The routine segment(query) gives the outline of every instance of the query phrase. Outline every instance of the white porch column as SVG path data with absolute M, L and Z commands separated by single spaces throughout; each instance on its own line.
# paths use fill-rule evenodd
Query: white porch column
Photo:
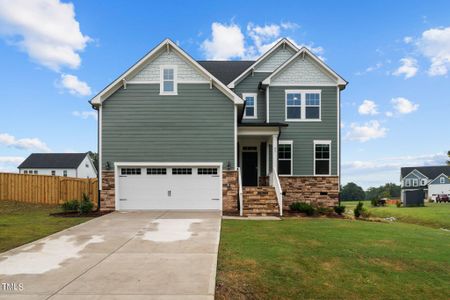
M 277 135 L 272 135 L 272 171 L 278 173 L 278 139 Z

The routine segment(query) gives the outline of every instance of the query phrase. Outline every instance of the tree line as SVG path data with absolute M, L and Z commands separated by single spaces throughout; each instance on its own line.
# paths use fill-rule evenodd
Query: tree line
M 385 198 L 399 198 L 401 193 L 401 186 L 393 183 L 387 183 L 384 185 L 377 187 L 371 187 L 364 191 L 364 189 L 353 182 L 350 182 L 345 185 L 341 186 L 341 190 L 340 197 L 341 201 L 348 201 L 369 200 Z

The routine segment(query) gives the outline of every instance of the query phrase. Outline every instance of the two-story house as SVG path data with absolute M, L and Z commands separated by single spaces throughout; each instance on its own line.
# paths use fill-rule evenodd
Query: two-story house
M 133 209 L 192 209 L 221 210 L 225 213 L 255 214 L 264 215 L 282 214 L 294 200 L 316 205 L 333 206 L 338 204 L 340 164 L 340 93 L 347 85 L 346 81 L 306 48 L 299 49 L 287 39 L 282 39 L 256 61 L 196 61 L 168 38 L 152 50 L 93 98 L 90 102 L 99 114 L 99 154 L 102 209 L 128 210 Z
M 430 199 L 436 202 L 436 197 L 439 195 L 446 194 L 450 196 L 450 166 L 424 166 L 422 167 L 405 167 L 401 168 L 401 174 L 400 178 L 402 191 L 401 196 L 402 202 L 407 205 L 410 202 L 414 202 L 415 198 L 419 197 L 423 199 Z

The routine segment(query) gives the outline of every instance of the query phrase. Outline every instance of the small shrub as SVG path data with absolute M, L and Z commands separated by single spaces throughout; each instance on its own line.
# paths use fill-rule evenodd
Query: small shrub
M 373 207 L 377 207 L 379 204 L 379 203 L 378 199 L 375 198 L 371 200 L 371 204 Z
M 334 209 L 334 210 L 338 215 L 342 215 L 345 211 L 345 208 L 347 207 L 340 205 L 339 206 L 335 206 Z
M 368 218 L 370 217 L 370 213 L 367 209 L 363 207 L 360 212 L 360 216 L 364 218 Z
M 363 209 L 363 202 L 360 201 L 360 203 L 359 201 L 355 209 L 354 210 L 354 215 L 357 219 L 358 218 L 361 216 L 361 213 Z
M 79 212 L 82 214 L 86 214 L 92 212 L 94 204 L 93 206 L 93 204 L 89 197 L 85 194 L 83 194 L 83 198 L 81 202 L 80 203 L 79 208 Z
M 293 211 L 297 212 L 304 213 L 309 216 L 310 216 L 314 215 L 315 211 L 314 207 L 313 207 L 309 204 L 302 202 L 295 202 L 290 205 L 290 209 Z
M 79 210 L 79 208 L 80 204 L 78 200 L 69 200 L 71 201 L 67 201 L 62 204 L 61 207 L 64 212 L 74 212 Z
M 402 202 L 399 200 L 396 201 L 396 205 L 399 209 L 402 205 Z

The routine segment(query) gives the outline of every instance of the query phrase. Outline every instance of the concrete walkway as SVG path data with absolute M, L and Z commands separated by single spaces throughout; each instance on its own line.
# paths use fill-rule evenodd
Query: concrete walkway
M 214 299 L 214 294 L 218 247 L 220 235 L 220 213 L 210 212 L 142 212 L 112 213 L 7 252 L 0 254 L 0 299 L 162 299 Z

